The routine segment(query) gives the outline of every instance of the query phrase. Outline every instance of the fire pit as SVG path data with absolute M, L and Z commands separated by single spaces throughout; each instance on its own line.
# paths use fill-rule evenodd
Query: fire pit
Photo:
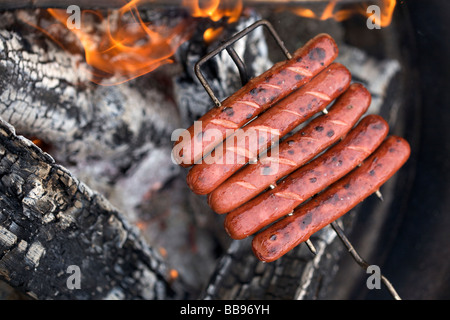
M 420 237 L 414 232 L 414 221 L 422 221 L 417 203 L 417 181 L 428 181 L 419 168 L 428 168 L 429 160 L 422 155 L 422 144 L 437 137 L 421 122 L 440 123 L 420 114 L 423 107 L 420 93 L 427 89 L 428 83 L 414 80 L 423 79 L 422 38 L 415 44 L 416 30 L 424 27 L 417 14 L 422 5 L 415 3 L 395 5 L 395 1 L 374 1 L 375 8 L 380 9 L 380 20 L 372 20 L 375 11 L 366 10 L 369 4 L 358 1 L 290 1 L 282 6 L 274 2 L 254 0 L 198 3 L 194 1 L 132 1 L 124 7 L 122 1 L 94 1 L 55 5 L 44 2 L 23 3 L 20 8 L 14 2 L 4 1 L 0 29 L 1 102 L 0 111 L 2 135 L 0 239 L 0 274 L 4 282 L 30 297 L 40 299 L 137 299 L 321 299 L 387 298 L 388 290 L 368 290 L 366 283 L 367 275 L 345 252 L 349 239 L 360 254 L 372 264 L 379 265 L 402 297 L 435 298 L 446 296 L 437 271 L 424 262 L 420 266 L 427 269 L 426 280 L 435 283 L 420 296 L 410 277 L 417 274 L 411 266 L 417 255 L 405 242 L 414 234 L 414 242 L 428 248 L 430 263 L 443 258 L 433 252 L 438 246 L 426 236 Z M 299 246 L 274 263 L 262 263 L 252 254 L 249 239 L 231 241 L 223 229 L 223 217 L 215 214 L 207 205 L 204 197 L 191 193 L 185 182 L 187 172 L 171 161 L 172 133 L 179 128 L 186 128 L 213 106 L 212 95 L 220 101 L 237 91 L 246 81 L 268 69 L 274 62 L 286 59 L 286 50 L 295 50 L 319 33 L 328 33 L 337 41 L 340 50 L 337 60 L 351 70 L 353 81 L 363 83 L 373 96 L 368 113 L 379 114 L 389 122 L 390 133 L 405 137 L 411 143 L 413 154 L 407 165 L 382 188 L 383 202 L 372 196 L 333 225 L 325 228 L 310 238 L 317 254 L 312 254 L 306 246 Z M 196 63 L 233 36 L 261 19 L 270 22 L 279 38 L 277 43 L 264 28 L 257 28 L 231 46 L 219 51 L 201 66 L 208 85 L 206 91 L 195 72 Z M 433 219 L 425 224 L 428 236 L 436 226 Z M 435 234 L 439 243 L 449 241 L 439 231 Z M 77 288 L 76 271 L 81 273 L 81 288 Z M 437 220 L 443 207 L 439 205 L 433 217 Z M 80 23 L 77 27 L 77 8 L 81 9 Z M 279 48 L 281 39 L 287 49 Z

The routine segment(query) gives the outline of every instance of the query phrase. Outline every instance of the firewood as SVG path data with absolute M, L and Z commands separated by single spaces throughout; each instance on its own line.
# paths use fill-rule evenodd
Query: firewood
M 0 174 L 1 178 L 0 199 L 0 273 L 2 279 L 37 299 L 106 299 L 110 298 L 133 299 L 166 299 L 175 296 L 168 281 L 168 270 L 157 253 L 142 241 L 138 234 L 115 208 L 102 196 L 92 190 L 73 176 L 67 169 L 55 163 L 51 156 L 43 152 L 26 138 L 16 135 L 14 129 L 4 121 L 0 120 Z M 73 288 L 70 283 L 70 266 L 79 267 L 81 276 L 80 288 Z

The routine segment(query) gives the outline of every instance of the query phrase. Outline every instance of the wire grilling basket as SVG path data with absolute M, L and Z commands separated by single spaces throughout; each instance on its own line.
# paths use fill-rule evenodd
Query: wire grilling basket
M 243 86 L 250 80 L 248 72 L 245 64 L 234 49 L 233 45 L 238 41 L 259 27 L 264 27 L 272 37 L 279 48 L 287 59 L 291 59 L 292 55 L 285 46 L 283 41 L 274 28 L 268 20 L 259 20 L 231 37 L 217 46 L 217 48 L 213 50 L 198 61 L 195 66 L 195 73 L 198 79 L 210 97 L 216 107 L 221 107 L 221 102 L 214 93 L 211 87 L 201 71 L 201 67 L 211 59 L 223 51 L 226 50 L 236 66 Z M 333 221 L 330 225 L 355 262 L 363 269 L 367 271 L 370 266 L 360 255 L 349 240 L 344 231 L 339 225 L 337 221 Z M 381 275 L 381 281 L 385 286 L 393 298 L 397 300 L 402 300 L 393 286 L 385 276 Z M 308 239 L 305 243 L 309 250 L 316 255 L 316 250 L 313 243 Z M 377 190 L 376 195 L 383 201 L 381 193 Z M 322 112 L 326 114 L 328 110 L 324 109 Z

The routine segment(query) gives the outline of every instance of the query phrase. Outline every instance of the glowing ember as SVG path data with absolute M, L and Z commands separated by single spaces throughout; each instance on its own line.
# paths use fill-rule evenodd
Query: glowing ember
M 49 152 L 50 148 L 51 150 L 51 145 L 48 143 L 38 138 L 33 136 L 28 139 L 30 140 L 37 146 L 42 150 L 45 152 Z
M 159 251 L 162 257 L 165 257 L 163 258 L 167 257 L 167 250 L 165 248 L 161 247 L 160 246 Z
M 183 0 L 182 3 L 189 10 L 190 14 L 194 17 L 199 17 L 208 18 L 216 22 L 226 17 L 228 23 L 232 23 L 237 21 L 241 14 L 243 7 L 242 0 L 210 0 L 206 1 L 194 0 Z
M 170 275 L 170 279 L 173 280 L 177 279 L 179 275 L 178 271 L 174 269 L 171 269 L 169 273 Z

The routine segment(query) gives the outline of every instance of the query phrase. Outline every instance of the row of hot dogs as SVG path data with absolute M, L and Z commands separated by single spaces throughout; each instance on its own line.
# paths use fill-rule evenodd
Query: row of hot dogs
M 242 239 L 256 233 L 252 243 L 254 253 L 261 260 L 269 262 L 277 259 L 321 229 L 350 210 L 379 188 L 384 183 L 406 162 L 410 153 L 409 144 L 402 138 L 394 136 L 387 137 L 389 128 L 385 120 L 376 114 L 363 117 L 369 107 L 372 97 L 363 85 L 351 82 L 351 73 L 341 64 L 333 62 L 339 53 L 335 40 L 325 34 L 320 34 L 296 51 L 292 58 L 277 64 L 261 75 L 253 79 L 238 91 L 223 102 L 221 107 L 212 109 L 201 118 L 201 133 L 194 134 L 194 126 L 188 129 L 190 139 L 181 139 L 175 143 L 173 158 L 186 168 L 192 165 L 187 177 L 188 186 L 197 194 L 207 194 L 209 204 L 216 213 L 226 214 L 225 229 L 233 239 Z

